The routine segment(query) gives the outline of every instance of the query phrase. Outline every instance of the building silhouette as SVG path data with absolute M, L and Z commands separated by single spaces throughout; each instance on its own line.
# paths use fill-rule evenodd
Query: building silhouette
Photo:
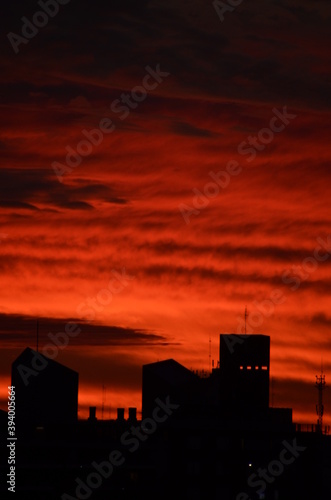
M 192 406 L 199 398 L 200 389 L 199 384 L 200 380 L 199 377 L 179 363 L 172 359 L 162 361 L 143 365 L 142 372 L 142 414 L 144 418 L 151 414 L 155 406 L 155 399 L 169 396 L 173 401 L 180 401 L 181 405 Z
M 266 410 L 269 406 L 269 384 L 270 362 L 270 337 L 263 335 L 251 335 L 241 336 L 240 335 L 220 335 L 220 383 L 221 403 L 225 408 L 230 406 L 230 412 L 243 410 L 247 411 Z
M 291 408 L 269 408 L 270 344 L 270 337 L 263 335 L 251 335 L 241 336 L 233 334 L 220 335 L 220 360 L 219 367 L 213 369 L 209 377 L 200 377 L 172 359 L 149 364 L 143 366 L 142 399 L 142 413 L 144 417 L 150 414 L 155 404 L 155 398 L 159 395 L 168 395 L 179 404 L 181 409 L 179 414 L 186 416 L 207 417 L 217 418 L 219 422 L 238 422 L 237 426 L 243 418 L 252 425 L 270 427 L 278 427 L 289 430 L 293 429 Z
M 136 408 L 118 408 L 116 420 L 100 420 L 97 407 L 91 407 L 89 419 L 77 420 L 78 373 L 27 348 L 14 362 L 12 368 L 12 384 L 16 386 L 18 414 L 21 420 L 26 415 L 30 424 L 21 435 L 17 460 L 17 500 L 43 500 L 83 498 L 92 500 L 133 499 L 137 498 L 167 500 L 171 497 L 192 500 L 215 498 L 226 500 L 318 500 L 331 498 L 331 449 L 330 436 L 317 432 L 314 426 L 304 430 L 293 424 L 291 408 L 269 408 L 270 338 L 264 335 L 220 335 L 220 364 L 207 376 L 201 377 L 172 359 L 144 365 L 142 369 L 142 419 L 138 419 Z M 108 479 L 96 476 L 95 464 L 103 463 L 114 449 L 124 457 L 124 463 L 115 469 Z M 6 462 L 1 462 L 0 477 L 6 477 Z M 22 366 L 29 367 L 37 373 L 22 372 Z M 83 490 L 82 496 L 76 496 L 78 482 Z M 0 484 L 0 492 L 5 491 L 4 484 Z M 41 370 L 44 360 L 48 364 Z M 24 429 L 23 422 L 17 425 Z
M 78 373 L 71 369 L 57 362 L 30 348 L 26 348 L 12 364 L 12 385 L 15 386 L 16 398 L 16 417 L 18 424 L 18 429 L 22 429 L 30 426 L 46 426 L 52 424 L 71 424 L 77 422 L 78 404 Z

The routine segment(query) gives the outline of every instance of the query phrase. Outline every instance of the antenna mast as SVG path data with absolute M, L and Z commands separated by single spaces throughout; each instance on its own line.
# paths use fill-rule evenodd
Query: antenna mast
M 102 419 L 103 421 L 104 409 L 105 401 L 106 393 L 106 389 L 103 383 L 102 388 Z
M 321 375 L 316 377 L 315 387 L 317 388 L 318 392 L 318 403 L 316 406 L 316 412 L 318 416 L 317 424 L 317 428 L 318 432 L 323 432 L 323 416 L 324 412 L 323 397 L 323 392 L 326 387 L 325 376 L 323 373 L 323 366 L 321 366 Z
M 245 336 L 247 332 L 246 325 L 248 315 L 247 310 L 247 306 L 245 306 Z
M 209 370 L 211 373 L 211 336 L 209 336 Z
M 37 342 L 36 349 L 38 353 L 39 351 L 39 320 L 37 320 Z

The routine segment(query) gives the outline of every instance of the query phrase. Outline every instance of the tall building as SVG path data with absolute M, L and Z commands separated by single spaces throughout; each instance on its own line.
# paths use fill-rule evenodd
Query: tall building
M 12 364 L 12 385 L 15 386 L 16 396 L 16 418 L 19 424 L 18 429 L 25 425 L 42 426 L 46 426 L 49 424 L 68 424 L 73 423 L 77 420 L 78 402 L 78 373 L 30 348 L 26 348 Z
M 229 413 L 242 410 L 255 412 L 256 411 L 267 410 L 269 406 L 269 384 L 270 362 L 270 337 L 265 335 L 250 335 L 220 334 L 220 390 L 221 406 L 227 409 Z
M 199 382 L 199 377 L 179 363 L 172 359 L 164 360 L 163 361 L 149 364 L 143 366 L 142 379 L 143 388 L 142 395 L 142 413 L 144 418 L 150 415 L 155 407 L 155 398 L 163 398 L 168 396 L 174 401 L 178 401 L 183 404 L 190 405 L 195 401 L 198 396 L 196 388 Z
M 143 366 L 143 384 L 142 397 L 143 415 L 147 415 L 153 409 L 155 397 L 169 395 L 174 400 L 190 411 L 207 412 L 231 417 L 235 415 L 240 417 L 240 413 L 265 415 L 269 408 L 270 341 L 270 337 L 263 335 L 249 335 L 241 336 L 233 334 L 222 335 L 220 337 L 220 359 L 219 368 L 213 370 L 209 378 L 201 378 L 177 362 L 171 359 Z

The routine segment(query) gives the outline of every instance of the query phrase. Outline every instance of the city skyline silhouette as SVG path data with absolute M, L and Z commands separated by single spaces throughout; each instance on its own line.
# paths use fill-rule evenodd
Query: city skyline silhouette
M 0 371 L 1 477 L 10 481 L 0 481 L 4 493 L 27 499 L 88 500 L 140 497 L 167 498 L 178 495 L 190 499 L 212 497 L 240 500 L 328 499 L 331 357 L 331 216 L 329 49 L 331 5 L 323 0 L 251 0 L 141 0 L 18 0 L 5 4 L 2 16 L 0 182 Z
M 312 468 L 322 460 L 324 470 L 331 470 L 331 439 L 327 427 L 294 425 L 292 417 L 292 409 L 271 407 L 269 403 L 270 369 L 270 337 L 263 335 L 250 335 L 220 334 L 219 339 L 220 361 L 210 374 L 200 376 L 172 359 L 142 365 L 142 419 L 137 418 L 137 408 L 117 408 L 117 419 L 99 419 L 96 407 L 90 407 L 88 420 L 79 420 L 77 411 L 78 391 L 78 374 L 70 369 L 27 347 L 13 363 L 11 387 L 15 389 L 16 434 L 21 448 L 16 464 L 18 498 L 26 498 L 28 491 L 36 500 L 46 494 L 51 498 L 58 498 L 61 491 L 61 500 L 94 498 L 106 499 L 109 494 L 118 495 L 121 490 L 127 499 L 139 494 L 152 498 L 159 487 L 155 482 L 155 478 L 167 477 L 160 499 L 171 493 L 167 488 L 176 486 L 181 492 L 194 498 L 213 492 L 219 492 L 224 499 L 273 498 L 289 498 L 292 494 L 312 495 L 314 491 L 321 495 L 331 490 L 331 482 Z M 309 479 L 298 482 L 304 470 L 310 470 Z M 40 478 L 39 467 L 44 467 L 44 477 Z M 3 419 L 3 431 L 8 423 Z

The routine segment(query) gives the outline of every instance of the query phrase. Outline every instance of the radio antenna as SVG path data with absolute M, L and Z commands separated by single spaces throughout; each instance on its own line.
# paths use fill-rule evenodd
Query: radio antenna
M 37 342 L 36 349 L 38 353 L 39 351 L 39 320 L 37 320 Z
M 247 332 L 247 330 L 246 326 L 248 314 L 247 310 L 247 306 L 245 306 L 245 336 Z

